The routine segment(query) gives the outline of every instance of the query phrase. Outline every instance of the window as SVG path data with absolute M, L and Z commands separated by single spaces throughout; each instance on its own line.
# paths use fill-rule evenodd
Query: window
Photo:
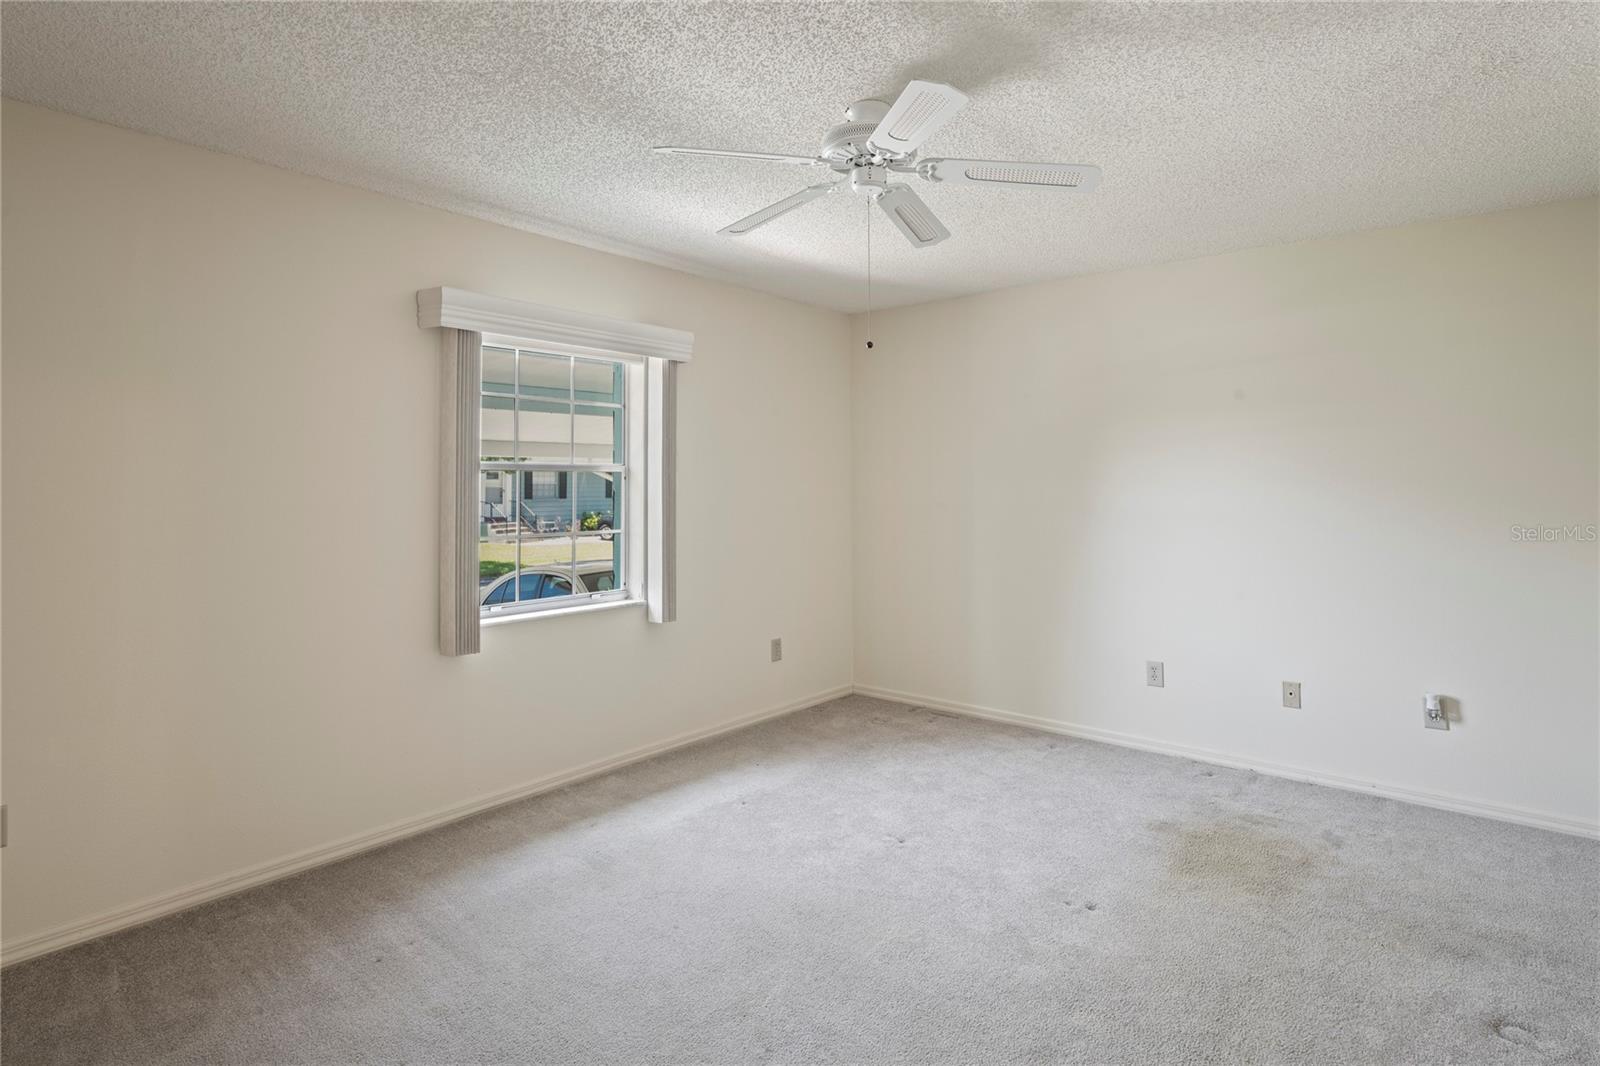
M 523 471 L 524 498 L 563 499 L 567 497 L 567 477 L 565 472 L 539 471 Z
M 632 532 L 625 507 L 630 471 L 628 442 L 629 376 L 624 361 L 548 353 L 518 344 L 485 338 L 481 354 L 479 475 L 480 479 L 479 583 L 486 591 L 479 604 L 483 617 L 549 609 L 575 603 L 627 598 L 627 541 Z
M 484 625 L 556 613 L 639 604 L 650 624 L 672 623 L 676 616 L 675 428 L 678 367 L 692 358 L 693 333 L 440 286 L 416 293 L 418 327 L 439 331 L 440 411 L 438 630 L 440 652 L 451 657 L 478 653 Z

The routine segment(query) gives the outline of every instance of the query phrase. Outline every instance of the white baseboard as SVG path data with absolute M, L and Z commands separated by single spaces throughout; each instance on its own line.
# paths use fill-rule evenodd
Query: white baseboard
M 150 921 L 409 837 L 502 805 L 514 802 L 680 748 L 851 694 L 852 686 L 844 685 L 785 704 L 742 716 L 717 725 L 695 730 L 437 811 L 301 852 L 23 938 L 0 947 L 0 965 L 7 966 Z
M 1473 815 L 1587 838 L 1600 839 L 1600 823 L 1515 806 L 1491 803 L 1442 793 L 1352 778 L 1114 731 L 871 686 L 856 685 L 855 694 L 986 720 L 1010 724 L 1037 730 L 1239 769 L 1247 769 L 1271 776 L 1371 794 L 1413 804 Z

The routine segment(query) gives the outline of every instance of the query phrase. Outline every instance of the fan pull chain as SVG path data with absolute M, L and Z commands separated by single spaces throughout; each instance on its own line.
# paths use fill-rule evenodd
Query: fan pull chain
M 871 228 L 873 201 L 869 196 L 866 200 L 866 287 L 867 297 L 866 320 L 866 349 L 873 349 L 871 323 L 872 297 L 871 247 Z

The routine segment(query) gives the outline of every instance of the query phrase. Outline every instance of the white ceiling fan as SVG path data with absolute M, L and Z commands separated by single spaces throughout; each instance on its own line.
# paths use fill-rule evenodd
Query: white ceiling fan
M 726 226 L 718 232 L 740 237 L 811 201 L 844 187 L 871 197 L 914 247 L 930 247 L 950 237 L 950 232 L 909 185 L 889 180 L 893 174 L 909 174 L 936 183 L 971 185 L 1013 185 L 1086 192 L 1097 186 L 1102 172 L 1094 165 L 916 157 L 923 143 L 967 104 L 969 98 L 949 85 L 917 80 L 909 83 L 892 106 L 878 99 L 859 100 L 846 109 L 846 122 L 828 130 L 816 157 L 772 153 L 671 146 L 654 147 L 661 153 L 770 161 L 831 169 L 838 177 L 809 187 Z

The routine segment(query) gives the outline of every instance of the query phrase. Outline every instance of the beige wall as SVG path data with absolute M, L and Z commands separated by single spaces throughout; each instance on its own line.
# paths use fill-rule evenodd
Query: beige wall
M 5 943 L 685 733 L 848 685 L 851 668 L 848 325 L 844 316 L 166 141 L 8 102 L 4 106 L 4 794 L 12 819 L 3 875 Z M 695 331 L 695 362 L 681 374 L 680 622 L 652 628 L 639 609 L 533 621 L 486 630 L 482 655 L 453 661 L 436 653 L 437 337 L 416 328 L 414 291 L 441 284 Z M 767 661 L 772 636 L 784 637 L 785 662 Z
M 1516 542 L 1512 525 L 1591 525 L 1597 520 L 1597 212 L 1591 200 L 1341 237 L 1006 291 L 873 315 L 875 348 L 865 352 L 855 320 L 856 683 L 1122 739 L 1407 790 L 1580 829 L 1597 824 L 1597 544 Z M 1447 734 L 1422 729 L 1421 696 L 1429 689 L 1459 698 L 1461 719 Z M 1280 681 L 1304 683 L 1303 710 L 1280 708 Z M 1144 660 L 1165 660 L 1166 689 L 1144 686 Z

